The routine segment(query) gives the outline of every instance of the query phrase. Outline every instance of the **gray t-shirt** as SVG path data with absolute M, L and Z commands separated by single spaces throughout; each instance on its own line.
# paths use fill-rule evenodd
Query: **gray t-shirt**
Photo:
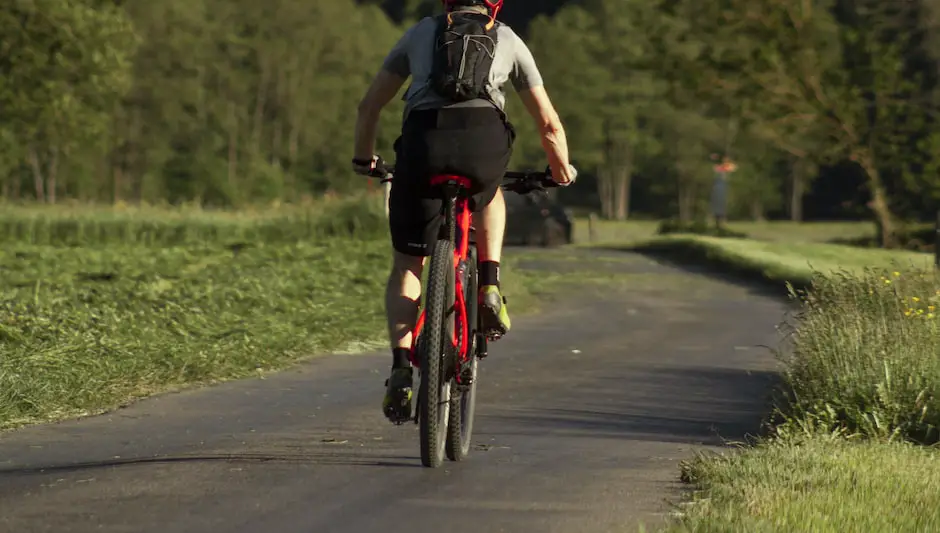
M 385 59 L 383 69 L 405 78 L 412 76 L 412 83 L 403 97 L 406 104 L 404 119 L 414 109 L 434 109 L 444 107 L 473 107 L 492 106 L 487 100 L 480 99 L 456 104 L 433 91 L 428 82 L 433 62 L 433 51 L 438 19 L 428 17 L 417 23 L 406 32 Z M 503 87 L 510 80 L 517 92 L 543 85 L 543 80 L 530 51 L 522 39 L 507 25 L 497 22 L 497 46 L 489 78 L 489 89 L 492 99 L 501 109 L 505 109 L 506 96 Z

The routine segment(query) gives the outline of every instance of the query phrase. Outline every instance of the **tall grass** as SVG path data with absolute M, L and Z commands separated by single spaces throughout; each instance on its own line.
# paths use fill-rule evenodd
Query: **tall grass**
M 837 275 L 817 278 L 814 289 L 805 296 L 793 336 L 793 352 L 786 360 L 786 380 L 791 392 L 790 418 L 793 423 L 881 438 L 899 438 L 928 443 L 940 441 L 940 274 L 932 271 L 882 271 L 869 269 L 860 275 Z
M 693 498 L 667 527 L 667 531 L 758 531 L 777 532 L 806 531 L 936 531 L 940 526 L 940 455 L 935 447 L 917 446 L 940 442 L 940 275 L 936 271 L 867 269 L 861 272 L 817 275 L 812 289 L 801 295 L 802 307 L 792 324 L 790 353 L 783 357 L 786 397 L 777 414 L 775 431 L 756 446 L 717 456 L 701 455 L 684 466 L 684 478 L 697 486 Z
M 140 208 L 136 209 L 71 207 L 56 208 L 0 206 L 0 244 L 20 243 L 38 245 L 69 246 L 112 245 L 178 246 L 249 242 L 286 243 L 306 242 L 336 237 L 371 238 L 385 236 L 387 225 L 381 199 L 373 197 L 355 197 L 330 201 L 321 201 L 307 207 L 288 207 L 255 213 L 218 212 L 181 208 Z

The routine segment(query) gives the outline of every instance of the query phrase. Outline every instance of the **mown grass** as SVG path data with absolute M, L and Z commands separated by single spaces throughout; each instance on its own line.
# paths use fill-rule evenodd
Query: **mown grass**
M 773 282 L 791 282 L 797 285 L 808 285 L 816 274 L 831 274 L 842 271 L 861 274 L 867 268 L 880 268 L 927 269 L 932 264 L 933 256 L 929 254 L 907 251 L 861 248 L 842 245 L 808 242 L 764 241 L 749 239 L 723 238 L 689 235 L 671 235 L 649 239 L 623 248 L 641 252 L 661 255 L 681 260 L 707 263 L 729 272 L 756 275 Z
M 759 445 L 743 452 L 703 457 L 688 464 L 684 473 L 698 488 L 695 500 L 680 507 L 679 516 L 664 530 L 670 532 L 704 532 L 713 533 L 736 532 L 812 532 L 817 533 L 870 532 L 923 532 L 940 530 L 940 455 L 934 450 L 903 443 L 856 443 L 841 439 L 818 437 L 797 442 L 783 441 Z
M 316 354 L 385 349 L 384 289 L 392 253 L 380 201 L 361 200 L 322 202 L 315 209 L 252 213 L 230 213 L 180 209 L 97 209 L 82 207 L 55 212 L 46 208 L 16 208 L 0 216 L 0 387 L 0 429 L 101 412 L 151 394 L 171 389 L 264 374 Z M 515 253 L 504 259 L 503 283 L 515 317 L 533 311 L 565 278 L 515 267 L 526 255 Z
M 0 258 L 0 427 L 85 414 L 109 408 L 134 398 L 176 386 L 235 378 L 275 369 L 306 355 L 342 349 L 352 342 L 380 340 L 384 319 L 380 297 L 388 269 L 387 243 L 376 240 L 365 241 L 330 239 L 318 243 L 270 246 L 258 242 L 235 253 L 224 247 L 151 248 L 119 246 L 72 248 L 25 245 L 4 246 Z
M 784 382 L 768 437 L 757 445 L 717 455 L 702 455 L 684 467 L 684 476 L 697 490 L 667 531 L 932 531 L 940 527 L 940 460 L 936 448 L 922 446 L 940 441 L 940 349 L 936 346 L 940 335 L 940 275 L 931 268 L 931 255 L 809 243 L 767 242 L 687 236 L 658 238 L 638 247 L 688 260 L 704 260 L 732 272 L 749 272 L 773 281 L 813 282 L 808 291 L 799 294 L 800 312 L 790 320 L 789 346 L 781 352 Z
M 816 222 L 796 223 L 783 221 L 750 222 L 746 221 L 734 221 L 726 225 L 730 230 L 746 234 L 749 238 L 766 241 L 798 243 L 826 242 L 839 240 L 850 241 L 860 240 L 875 235 L 875 225 L 868 222 Z M 595 221 L 593 240 L 590 231 L 590 225 L 587 217 L 575 218 L 574 239 L 577 244 L 583 246 L 615 244 L 619 245 L 634 244 L 657 237 L 657 232 L 660 222 L 647 220 L 613 221 L 601 220 Z

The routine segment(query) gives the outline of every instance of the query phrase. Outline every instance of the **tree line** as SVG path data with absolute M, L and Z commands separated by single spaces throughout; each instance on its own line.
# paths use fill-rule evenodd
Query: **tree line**
M 940 35 L 936 23 L 940 10 L 937 0 L 890 2 L 875 0 L 587 0 L 567 6 L 552 17 L 541 17 L 531 25 L 531 41 L 571 133 L 574 154 L 586 158 L 598 177 L 602 208 L 609 217 L 624 218 L 629 214 L 631 180 L 643 179 L 643 188 L 670 191 L 672 211 L 686 221 L 707 213 L 708 193 L 714 178 L 710 154 L 730 155 L 740 165 L 730 181 L 736 210 L 760 219 L 768 209 L 783 209 L 792 219 L 801 220 L 804 194 L 820 174 L 846 188 L 861 186 L 860 202 L 877 224 L 883 244 L 894 244 L 903 221 L 933 217 L 940 194 L 940 123 L 938 117 L 937 67 L 940 56 Z M 646 195 L 648 203 L 664 198 Z
M 162 0 L 158 2 L 116 2 L 112 0 L 10 0 L 0 10 L 0 99 L 0 184 L 3 196 L 53 203 L 64 197 L 95 201 L 194 202 L 227 206 L 278 200 L 292 201 L 333 188 L 342 191 L 356 186 L 348 171 L 354 109 L 377 65 L 401 32 L 377 6 L 358 6 L 351 0 L 325 2 L 222 0 Z M 383 148 L 388 148 L 395 121 L 391 115 L 383 132 Z
M 738 164 L 730 185 L 732 216 L 803 218 L 804 198 L 819 178 L 853 191 L 856 203 L 877 221 L 883 241 L 890 245 L 903 222 L 930 216 L 940 195 L 940 125 L 937 121 L 940 1 L 887 2 L 872 0 L 581 0 L 530 20 L 525 33 L 568 130 L 573 154 L 592 187 L 590 201 L 607 217 L 624 219 L 636 213 L 693 220 L 707 215 L 716 156 L 730 156 Z M 195 202 L 206 205 L 237 206 L 259 202 L 296 202 L 332 191 L 342 193 L 367 186 L 347 170 L 356 103 L 387 52 L 407 25 L 438 7 L 438 0 L 301 2 L 294 0 L 172 0 L 126 3 L 121 0 L 11 0 L 0 9 L 0 194 L 7 199 L 57 203 L 64 198 L 100 202 Z M 510 97 L 510 114 L 520 132 L 513 165 L 544 165 L 539 141 L 517 98 Z M 397 101 L 383 117 L 378 148 L 387 155 L 397 134 L 402 106 Z

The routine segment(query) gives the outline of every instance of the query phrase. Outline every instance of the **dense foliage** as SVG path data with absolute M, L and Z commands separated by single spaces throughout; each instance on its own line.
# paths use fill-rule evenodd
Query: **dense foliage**
M 584 0 L 507 6 L 505 15 L 525 31 L 569 130 L 573 152 L 585 174 L 587 199 L 610 218 L 625 218 L 633 212 L 692 220 L 706 215 L 716 155 L 730 154 L 739 167 L 731 176 L 731 216 L 804 216 L 804 197 L 814 194 L 809 214 L 871 214 L 889 242 L 903 220 L 929 217 L 940 196 L 938 126 L 936 0 L 888 3 L 865 0 L 758 1 L 728 0 L 705 3 L 689 0 Z M 292 1 L 198 0 L 126 3 L 115 0 L 12 0 L 0 8 L 0 195 L 7 199 L 172 202 L 230 206 L 302 199 L 367 187 L 347 170 L 356 104 L 387 50 L 411 21 L 437 8 L 437 0 L 300 2 Z M 539 142 L 516 97 L 511 97 L 510 112 L 520 132 L 515 165 L 543 165 Z M 384 114 L 379 148 L 387 154 L 397 133 L 400 102 Z

